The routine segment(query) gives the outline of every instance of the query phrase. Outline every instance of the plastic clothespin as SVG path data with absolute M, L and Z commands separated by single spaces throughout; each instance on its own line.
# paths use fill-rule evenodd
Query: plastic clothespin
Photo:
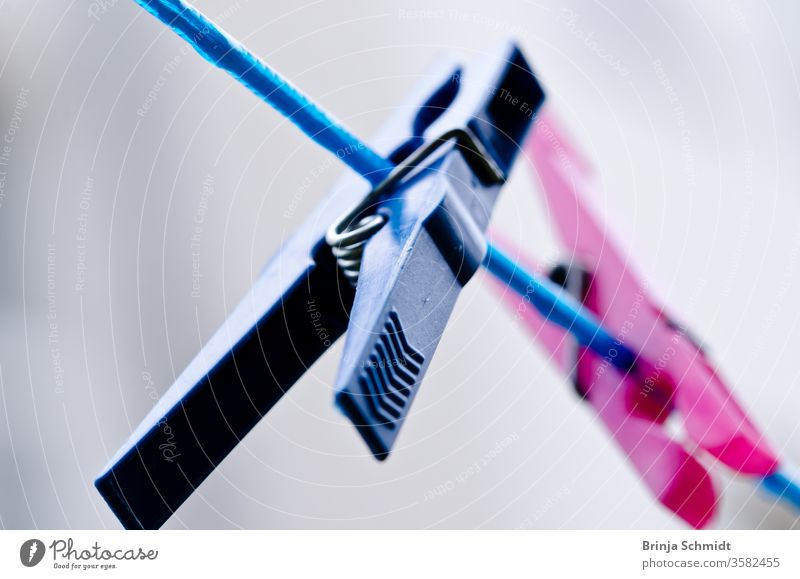
M 618 349 L 629 348 L 640 355 L 630 371 L 619 371 L 609 360 L 579 345 L 560 328 L 547 323 L 546 318 L 534 308 L 521 306 L 520 297 L 509 293 L 505 285 L 492 283 L 515 312 L 521 312 L 526 326 L 568 376 L 582 397 L 588 402 L 639 473 L 644 483 L 663 505 L 697 529 L 710 523 L 719 499 L 707 467 L 696 457 L 706 453 L 739 474 L 755 476 L 768 490 L 798 506 L 797 487 L 782 473 L 778 458 L 767 443 L 764 435 L 754 426 L 700 346 L 659 304 L 634 270 L 629 259 L 614 242 L 613 236 L 590 209 L 592 177 L 588 163 L 581 157 L 549 111 L 542 110 L 524 148 L 526 155 L 542 188 L 548 212 L 564 250 L 564 263 L 551 269 L 550 278 L 597 316 L 617 341 Z M 664 422 L 673 415 L 680 416 L 687 441 L 682 442 L 669 435 Z M 526 266 L 536 270 L 536 263 L 495 236 L 495 241 Z
M 131 436 L 96 481 L 96 486 L 125 528 L 159 528 L 298 379 L 346 330 L 348 336 L 336 384 L 336 401 L 357 428 L 376 457 L 385 458 L 395 440 L 462 286 L 472 277 L 486 253 L 484 234 L 497 195 L 544 96 L 519 48 L 509 45 L 466 67 L 452 62 L 441 63 L 386 125 L 375 142 L 394 144 L 380 153 L 394 164 L 384 171 L 378 155 L 371 189 L 353 174 L 345 176 L 292 237 L 266 265 L 251 290 Z M 305 114 L 331 131 L 323 115 L 295 93 L 288 102 L 272 102 L 279 82 L 265 66 L 182 1 L 139 2 L 179 32 L 208 59 L 232 74 L 286 115 Z M 336 126 L 328 138 L 337 139 L 343 134 Z M 353 167 L 365 176 L 370 167 Z M 500 95 L 514 94 L 513 104 Z M 342 217 L 342 207 L 355 208 Z

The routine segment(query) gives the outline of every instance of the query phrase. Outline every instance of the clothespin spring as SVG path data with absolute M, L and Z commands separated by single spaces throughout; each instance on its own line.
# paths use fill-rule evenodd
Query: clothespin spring
M 334 223 L 327 232 L 326 239 L 331 248 L 339 268 L 353 286 L 357 284 L 364 247 L 369 239 L 387 223 L 387 216 L 376 211 L 377 203 L 383 195 L 420 168 L 422 163 L 444 145 L 454 140 L 461 149 L 474 172 L 486 183 L 502 184 L 507 178 L 480 141 L 469 128 L 456 128 L 448 131 L 439 137 L 429 141 L 418 148 L 410 155 L 394 167 L 382 181 L 351 210 Z

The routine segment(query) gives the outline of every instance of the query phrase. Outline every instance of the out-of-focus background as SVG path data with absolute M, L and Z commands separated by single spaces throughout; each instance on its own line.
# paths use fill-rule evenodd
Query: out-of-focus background
M 0 1 L 0 265 L 0 526 L 8 528 L 118 527 L 92 485 L 94 477 L 242 296 L 263 264 L 345 169 L 328 164 L 326 155 L 227 75 L 213 68 L 131 0 L 35 1 Z M 470 58 L 511 34 L 520 41 L 548 91 L 548 99 L 598 168 L 600 204 L 660 293 L 700 337 L 776 448 L 799 463 L 800 255 L 800 92 L 796 3 L 734 0 L 702 2 L 555 1 L 433 2 L 262 2 L 201 0 L 198 6 L 367 139 L 443 50 Z M 681 528 L 681 524 L 650 498 L 599 423 L 478 279 L 463 294 L 390 461 L 374 462 L 349 423 L 333 408 L 331 388 L 341 344 L 314 366 L 166 525 L 170 528 Z M 493 225 L 547 261 L 558 256 L 539 198 L 520 166 L 499 203 Z M 725 497 L 715 525 L 722 528 L 790 528 L 799 521 L 745 483 L 723 475 L 717 482 Z M 195 221 L 201 223 L 198 253 L 191 246 Z

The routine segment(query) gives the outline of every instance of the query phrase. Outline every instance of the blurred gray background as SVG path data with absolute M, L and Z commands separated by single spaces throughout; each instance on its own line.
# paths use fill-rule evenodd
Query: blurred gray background
M 275 113 L 220 71 L 215 70 L 130 0 L 62 2 L 7 0 L 0 2 L 0 138 L 11 138 L 0 172 L 0 406 L 0 526 L 10 528 L 119 527 L 91 484 L 96 474 L 243 295 L 261 266 L 343 171 Z M 363 136 L 372 134 L 443 49 L 470 57 L 511 34 L 520 40 L 548 91 L 548 98 L 598 167 L 602 206 L 662 296 L 699 334 L 757 422 L 785 456 L 800 463 L 798 359 L 800 350 L 800 226 L 800 110 L 798 5 L 786 1 L 629 2 L 622 1 L 264 2 L 202 0 L 197 5 Z M 168 523 L 168 528 L 681 528 L 680 524 L 651 499 L 593 416 L 478 279 L 463 294 L 390 461 L 375 463 L 348 422 L 333 408 L 331 387 L 340 347 L 316 364 Z M 547 261 L 558 257 L 539 198 L 519 166 L 497 208 L 494 225 Z M 787 528 L 798 525 L 796 517 L 757 494 L 749 483 L 719 477 L 724 498 L 717 528 Z M 193 293 L 191 235 L 200 217 L 199 292 Z M 499 443 L 504 446 L 479 473 L 463 474 Z

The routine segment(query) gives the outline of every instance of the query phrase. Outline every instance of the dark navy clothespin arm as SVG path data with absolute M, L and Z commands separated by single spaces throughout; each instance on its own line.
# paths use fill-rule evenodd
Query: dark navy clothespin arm
M 346 329 L 353 292 L 346 280 L 341 278 L 324 238 L 327 223 L 338 215 L 339 208 L 329 204 L 317 211 L 266 266 L 251 289 L 221 327 L 158 402 L 96 481 L 97 488 L 126 528 L 159 528 L 282 396 Z M 363 186 L 355 179 L 340 192 L 345 199 L 358 195 Z

